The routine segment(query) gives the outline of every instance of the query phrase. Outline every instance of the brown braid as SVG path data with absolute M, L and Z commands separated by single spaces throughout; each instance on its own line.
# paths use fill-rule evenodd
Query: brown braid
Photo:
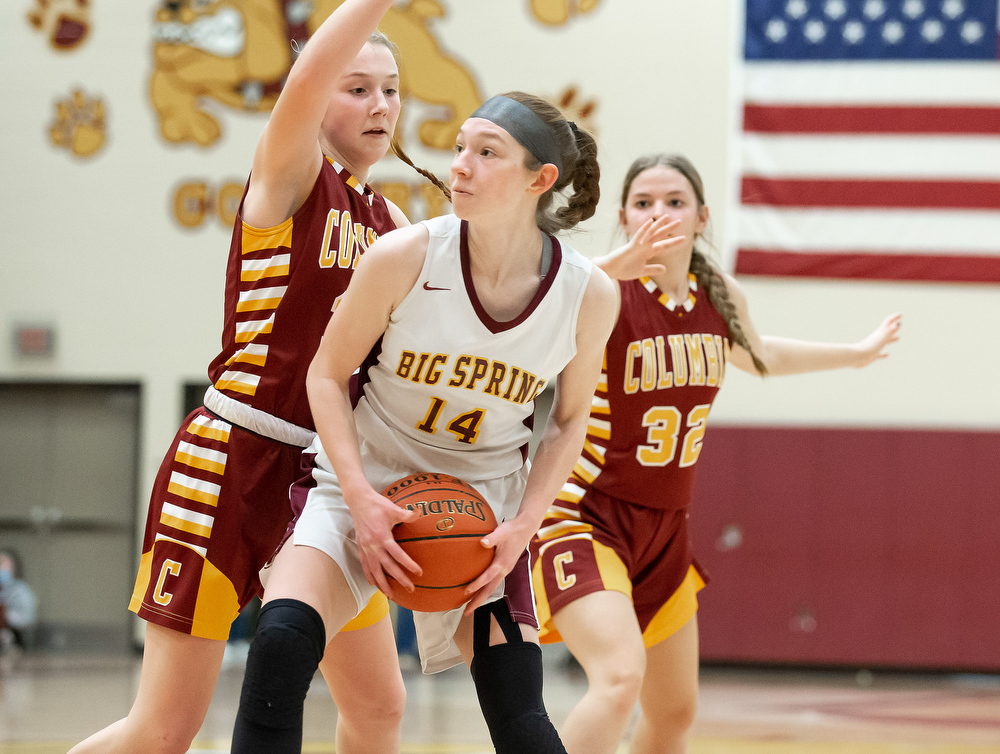
M 723 276 L 699 249 L 694 247 L 688 271 L 694 275 L 700 287 L 705 290 L 710 302 L 723 318 L 727 326 L 730 341 L 746 350 L 750 356 L 757 371 L 762 376 L 768 373 L 766 365 L 753 350 L 743 330 Z M 680 155 L 653 154 L 640 157 L 634 161 L 627 172 L 622 193 L 621 207 L 626 208 L 631 186 L 636 177 L 644 171 L 657 166 L 667 167 L 678 172 L 686 178 L 694 191 L 699 211 L 706 205 L 702 179 L 692 163 L 686 158 Z
M 432 173 L 415 165 L 409 157 L 405 153 L 399 143 L 394 137 L 390 143 L 393 153 L 406 164 L 427 179 L 441 191 L 450 202 L 451 200 L 451 192 L 449 187 Z
M 563 168 L 554 186 L 540 197 L 536 213 L 536 223 L 540 230 L 550 234 L 573 227 L 595 213 L 600 195 L 599 185 L 600 169 L 597 160 L 597 144 L 590 134 L 569 123 L 557 107 L 540 98 L 523 92 L 515 91 L 501 95 L 520 102 L 534 111 L 551 129 L 562 158 Z M 573 193 L 566 198 L 566 204 L 553 211 L 551 206 L 557 193 L 572 185 Z M 530 170 L 539 170 L 542 164 L 529 153 L 524 166 Z
M 695 276 L 699 286 L 705 291 L 711 303 L 723 318 L 728 328 L 730 341 L 744 348 L 749 354 L 758 373 L 763 376 L 768 373 L 767 367 L 751 347 L 743 331 L 724 279 L 702 252 L 696 248 L 693 249 L 689 270 Z

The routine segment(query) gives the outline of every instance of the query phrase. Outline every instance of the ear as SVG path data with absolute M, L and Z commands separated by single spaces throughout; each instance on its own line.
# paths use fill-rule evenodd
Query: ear
M 554 186 L 559 176 L 559 172 L 555 165 L 546 162 L 540 169 L 536 177 L 527 190 L 529 194 L 540 196 Z
M 698 222 L 695 228 L 695 233 L 699 235 L 704 232 L 709 220 L 709 209 L 707 205 L 705 205 L 700 209 Z
M 619 208 L 618 213 L 620 228 L 626 235 L 628 237 L 627 229 L 626 210 L 623 206 L 622 208 Z

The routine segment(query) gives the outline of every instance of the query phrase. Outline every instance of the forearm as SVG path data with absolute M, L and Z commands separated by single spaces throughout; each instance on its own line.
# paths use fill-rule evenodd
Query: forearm
M 761 357 L 767 367 L 769 375 L 778 376 L 861 366 L 862 357 L 856 344 L 841 344 L 799 340 L 773 336 L 761 336 Z
M 355 489 L 362 485 L 367 485 L 360 456 L 359 442 L 350 399 L 348 385 L 333 378 L 310 376 L 307 380 L 307 389 L 311 409 L 319 438 L 336 474 L 341 488 L 346 491 Z M 348 491 L 344 502 L 351 496 Z
M 584 414 L 562 423 L 550 419 L 546 424 L 543 435 L 534 456 L 525 491 L 517 517 L 525 532 L 531 537 L 537 530 L 550 506 L 572 471 L 580 455 L 586 435 L 588 415 Z

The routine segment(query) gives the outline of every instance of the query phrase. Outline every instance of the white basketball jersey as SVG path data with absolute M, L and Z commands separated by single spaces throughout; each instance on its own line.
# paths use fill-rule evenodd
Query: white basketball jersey
M 391 316 L 376 362 L 362 376 L 363 394 L 354 413 L 359 435 L 385 456 L 418 471 L 445 471 L 471 482 L 504 476 L 520 468 L 526 458 L 535 398 L 575 355 L 578 312 L 591 272 L 591 261 L 554 239 L 551 265 L 535 296 L 518 317 L 505 323 L 493 320 L 481 306 L 472 282 L 466 235 L 467 225 L 451 214 L 423 222 L 430 235 L 426 258 L 417 282 Z

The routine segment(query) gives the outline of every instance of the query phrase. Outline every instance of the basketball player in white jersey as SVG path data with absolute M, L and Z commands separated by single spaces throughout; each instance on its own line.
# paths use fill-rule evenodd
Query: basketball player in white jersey
M 468 587 L 469 603 L 449 612 L 416 614 L 418 640 L 424 672 L 437 672 L 462 661 L 469 663 L 496 750 L 504 754 L 564 752 L 541 701 L 541 655 L 531 597 L 526 547 L 576 459 L 585 434 L 592 393 L 615 314 L 616 290 L 606 275 L 550 234 L 592 216 L 599 196 L 595 142 L 548 103 L 520 92 L 489 99 L 461 128 L 450 176 L 455 213 L 383 236 L 367 251 L 331 320 L 306 382 L 318 433 L 312 472 L 292 493 L 304 508 L 293 533 L 270 568 L 258 630 L 249 657 L 232 752 L 299 752 L 302 702 L 317 664 L 317 648 L 362 610 L 377 588 L 392 597 L 388 574 L 409 590 L 418 567 L 393 540 L 391 526 L 413 516 L 377 493 L 394 480 L 415 472 L 444 472 L 463 477 L 487 499 L 501 523 L 482 543 L 497 550 L 491 567 Z M 532 466 L 526 460 L 534 398 L 553 379 L 557 387 L 553 407 Z M 352 411 L 348 381 L 360 365 L 364 393 Z M 566 205 L 552 212 L 553 193 L 571 187 Z

